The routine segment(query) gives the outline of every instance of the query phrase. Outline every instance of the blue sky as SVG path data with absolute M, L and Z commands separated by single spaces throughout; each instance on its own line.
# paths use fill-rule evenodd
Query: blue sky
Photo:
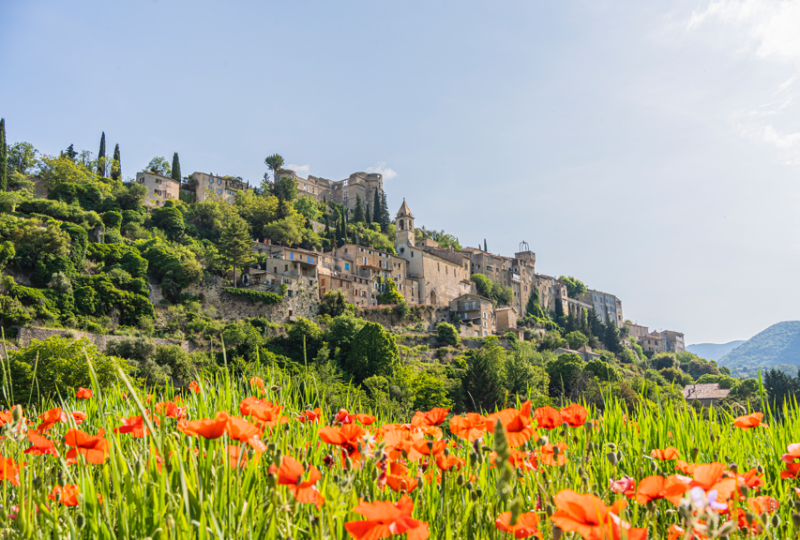
M 132 177 L 154 157 L 180 153 L 183 172 L 204 171 L 261 181 L 264 156 L 277 152 L 302 173 L 338 180 L 360 170 L 383 171 L 392 213 L 405 197 L 421 226 L 450 231 L 469 246 L 487 240 L 490 251 L 511 255 L 525 239 L 536 253 L 538 273 L 572 275 L 622 299 L 625 317 L 654 328 L 684 331 L 689 343 L 746 339 L 775 322 L 798 318 L 800 251 L 800 117 L 797 100 L 800 89 L 800 3 L 796 0 L 485 2 L 461 0 L 422 2 L 178 2 L 61 2 L 0 2 L 1 115 L 6 118 L 9 141 L 28 141 L 45 154 L 56 154 L 70 144 L 96 152 L 102 130 L 110 146 L 120 143 L 124 176 Z

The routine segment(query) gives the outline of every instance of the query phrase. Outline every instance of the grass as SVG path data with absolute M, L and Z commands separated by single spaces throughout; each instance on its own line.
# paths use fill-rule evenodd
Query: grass
M 228 435 L 216 440 L 188 437 L 177 430 L 176 420 L 161 416 L 149 436 L 138 438 L 112 431 L 122 424 L 121 418 L 139 415 L 149 406 L 145 391 L 132 392 L 133 388 L 95 388 L 92 400 L 76 400 L 70 397 L 45 403 L 24 413 L 34 427 L 36 415 L 52 407 L 85 412 L 89 418 L 78 428 L 93 435 L 103 428 L 109 444 L 109 456 L 103 465 L 67 464 L 62 436 L 75 422 L 57 424 L 46 436 L 55 441 L 60 457 L 23 455 L 28 445 L 23 422 L 8 421 L 2 428 L 1 456 L 28 463 L 19 471 L 19 486 L 1 482 L 0 535 L 4 538 L 184 538 L 301 539 L 348 538 L 344 523 L 362 519 L 351 511 L 361 500 L 398 500 L 401 495 L 379 487 L 377 466 L 384 444 L 374 439 L 360 468 L 343 466 L 337 449 L 321 441 L 317 430 L 336 414 L 319 400 L 318 382 L 309 375 L 292 379 L 278 369 L 255 366 L 253 372 L 239 378 L 226 375 L 200 380 L 200 392 L 184 395 L 188 419 L 213 418 L 219 410 L 239 415 L 239 403 L 255 392 L 246 379 L 255 374 L 265 379 L 265 398 L 283 405 L 289 423 L 266 429 L 261 436 L 268 450 L 260 455 L 237 442 L 246 467 L 230 467 L 227 451 Z M 686 405 L 649 404 L 629 413 L 610 396 L 604 412 L 589 411 L 593 427 L 538 430 L 552 442 L 566 442 L 567 463 L 559 468 L 540 464 L 538 471 L 527 472 L 517 469 L 508 482 L 498 482 L 498 469 L 491 466 L 488 453 L 495 443 L 489 433 L 475 455 L 471 444 L 451 436 L 443 423 L 444 436 L 457 444 L 448 450 L 468 462 L 460 472 L 442 472 L 442 483 L 424 482 L 412 494 L 415 518 L 429 523 L 431 538 L 512 538 L 496 529 L 495 519 L 518 499 L 522 511 L 539 511 L 543 536 L 550 539 L 554 495 L 564 489 L 599 495 L 607 504 L 621 497 L 609 491 L 610 481 L 628 475 L 638 480 L 654 474 L 674 475 L 674 464 L 649 458 L 652 448 L 676 447 L 685 461 L 736 463 L 742 472 L 759 466 L 765 482 L 759 494 L 776 498 L 781 525 L 766 527 L 761 538 L 797 538 L 800 534 L 792 520 L 795 480 L 782 480 L 779 473 L 786 467 L 780 458 L 789 443 L 800 442 L 800 416 L 795 409 L 784 410 L 782 423 L 747 431 L 732 427 L 733 417 L 711 410 L 707 418 Z M 277 485 L 269 466 L 288 455 L 305 464 L 312 464 L 323 472 L 317 487 L 326 500 L 321 509 L 294 500 L 286 486 Z M 649 538 L 666 538 L 669 525 L 682 522 L 673 505 L 663 499 L 650 508 L 632 502 L 622 518 L 636 526 L 649 528 Z M 54 485 L 77 484 L 81 494 L 77 507 L 67 507 L 46 499 Z M 350 402 L 347 410 L 373 414 L 378 420 L 370 428 L 408 419 L 388 418 L 379 410 L 366 410 L 360 403 Z M 294 416 L 311 407 L 322 407 L 320 423 L 299 423 Z M 410 477 L 423 476 L 423 460 L 408 465 Z M 156 400 L 175 400 L 175 388 L 164 388 Z M 537 444 L 530 440 L 523 449 L 537 451 Z M 335 456 L 333 467 L 324 465 L 328 455 Z

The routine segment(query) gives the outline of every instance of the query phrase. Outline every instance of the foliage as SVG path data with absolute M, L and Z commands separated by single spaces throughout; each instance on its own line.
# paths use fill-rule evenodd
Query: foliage
M 586 363 L 584 370 L 587 375 L 595 377 L 601 381 L 608 382 L 617 382 L 622 379 L 621 375 L 615 367 L 604 361 L 599 359 L 593 359 Z
M 563 353 L 547 364 L 546 371 L 550 378 L 550 395 L 568 398 L 577 394 L 581 388 L 581 380 L 584 368 L 584 362 L 579 355 L 571 353 Z
M 155 226 L 165 231 L 169 239 L 177 242 L 183 238 L 186 228 L 184 220 L 183 213 L 174 205 L 173 201 L 166 201 L 164 206 L 153 210 L 151 216 L 152 221 Z
M 558 279 L 566 284 L 568 296 L 571 298 L 577 299 L 587 291 L 586 285 L 581 281 L 576 278 L 569 276 L 569 277 L 561 275 Z
M 160 156 L 156 156 L 149 162 L 145 169 L 147 171 L 164 176 L 170 177 L 172 173 L 170 165 L 164 157 Z
M 220 254 L 224 260 L 233 266 L 233 277 L 234 287 L 237 287 L 236 272 L 237 267 L 242 268 L 254 261 L 252 250 L 253 243 L 250 233 L 250 228 L 247 222 L 239 216 L 234 213 L 225 225 L 220 240 L 219 250 Z
M 574 331 L 566 334 L 565 339 L 569 345 L 570 349 L 575 350 L 579 349 L 588 343 L 588 339 L 582 332 L 578 331 Z
M 322 298 L 319 307 L 319 315 L 328 315 L 332 317 L 338 317 L 346 312 L 348 305 L 344 293 L 340 290 L 332 290 L 325 293 Z
M 317 324 L 303 317 L 297 317 L 297 320 L 291 324 L 288 333 L 288 341 L 290 348 L 292 358 L 299 362 L 303 362 L 315 358 L 323 344 L 323 333 Z
M 436 407 L 445 408 L 451 408 L 452 402 L 448 397 L 448 392 L 444 381 L 439 377 L 425 371 L 420 371 L 414 378 L 412 382 L 412 388 L 414 395 L 413 407 L 417 410 L 427 411 Z
M 489 278 L 484 275 L 479 273 L 471 274 L 471 280 L 475 282 L 479 295 L 490 299 L 501 305 L 510 305 L 513 301 L 514 296 L 512 288 L 496 282 L 492 282 Z
M 252 303 L 277 304 L 283 301 L 283 296 L 277 293 L 271 292 L 248 289 L 243 289 L 228 287 L 223 287 L 222 290 L 228 294 L 249 299 Z
M 353 338 L 351 351 L 343 365 L 343 369 L 352 376 L 355 382 L 360 383 L 370 376 L 377 375 L 385 376 L 391 374 L 392 367 L 398 357 L 397 345 L 393 336 L 387 332 L 383 326 L 377 323 L 367 322 Z
M 440 322 L 436 327 L 438 340 L 442 342 L 447 343 L 456 348 L 460 343 L 460 339 L 458 331 L 453 325 L 445 322 Z
M 505 398 L 504 378 L 505 372 L 505 354 L 496 337 L 490 336 L 484 342 L 482 347 L 468 358 L 468 367 L 462 377 L 463 407 L 469 410 L 484 411 L 492 411 L 501 406 Z
M 393 278 L 387 277 L 384 279 L 378 277 L 378 281 L 379 285 L 383 290 L 378 296 L 377 300 L 379 305 L 391 305 L 405 303 L 405 300 L 402 294 L 398 292 L 396 283 Z

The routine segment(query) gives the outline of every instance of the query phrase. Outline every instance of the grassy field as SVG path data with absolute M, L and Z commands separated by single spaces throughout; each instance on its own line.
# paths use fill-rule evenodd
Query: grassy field
M 651 405 L 627 412 L 611 398 L 602 413 L 589 409 L 586 421 L 549 410 L 531 410 L 523 403 L 487 419 L 471 417 L 461 421 L 441 410 L 398 420 L 349 402 L 347 416 L 319 401 L 317 383 L 312 377 L 287 378 L 281 371 L 264 368 L 245 377 L 203 380 L 181 396 L 172 390 L 153 396 L 130 387 L 93 389 L 88 400 L 71 396 L 35 409 L 4 412 L 2 434 L 3 477 L 0 534 L 3 538 L 380 538 L 403 532 L 410 538 L 603 538 L 691 538 L 692 529 L 704 537 L 799 538 L 800 530 L 793 520 L 799 480 L 780 476 L 792 466 L 781 460 L 790 444 L 800 441 L 800 417 L 795 410 L 783 411 L 781 422 L 746 430 L 734 425 L 734 417 L 709 412 L 707 419 L 690 407 Z M 650 456 L 655 449 L 665 450 L 664 461 Z

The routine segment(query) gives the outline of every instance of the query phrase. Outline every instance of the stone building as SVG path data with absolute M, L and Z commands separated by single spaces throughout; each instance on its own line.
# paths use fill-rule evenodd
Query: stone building
M 357 197 L 361 198 L 362 206 L 366 211 L 366 204 L 373 205 L 375 190 L 383 191 L 383 180 L 381 174 L 360 172 L 353 173 L 346 180 L 334 181 L 310 175 L 306 178 L 299 177 L 294 170 L 280 169 L 276 172 L 276 177 L 290 176 L 296 181 L 299 194 L 310 196 L 317 200 L 326 200 L 342 204 L 351 210 L 355 210 Z
M 650 334 L 637 339 L 638 344 L 642 347 L 643 351 L 647 353 L 658 353 L 664 351 L 664 340 L 660 335 L 656 334 Z
M 536 258 L 526 242 L 521 242 L 520 247 L 520 252 L 515 253 L 514 258 L 490 253 L 477 248 L 468 247 L 460 251 L 470 258 L 470 274 L 479 273 L 487 276 L 490 280 L 511 288 L 514 295 L 512 304 L 517 310 L 517 314 L 525 314 L 528 300 L 536 281 L 535 274 L 535 266 Z
M 195 202 L 203 202 L 213 194 L 220 198 L 223 202 L 232 203 L 235 201 L 235 196 L 238 191 L 251 190 L 248 182 L 237 179 L 199 172 L 194 172 L 189 178 L 187 184 L 187 188 L 194 191 L 195 195 Z
M 624 326 L 624 321 L 621 301 L 614 295 L 600 291 L 589 289 L 580 297 L 580 300 L 593 306 L 600 320 L 605 324 L 610 320 L 619 328 Z
M 636 338 L 637 342 L 649 334 L 649 330 L 648 327 L 636 324 L 629 321 L 625 321 L 624 325 L 628 330 L 628 335 L 631 337 Z
M 497 330 L 497 320 L 493 303 L 490 299 L 480 296 L 476 294 L 468 293 L 453 299 L 449 302 L 449 309 L 454 318 L 458 318 L 462 323 L 462 335 L 466 337 L 484 337 L 494 334 Z
M 506 306 L 495 309 L 497 333 L 499 333 L 511 329 L 515 329 L 517 326 L 518 313 L 515 307 L 511 306 Z
M 556 312 L 556 302 L 560 300 L 565 313 L 567 313 L 567 301 L 568 297 L 567 288 L 565 283 L 551 276 L 537 274 L 534 281 L 539 293 L 540 304 L 545 313 Z
M 676 353 L 685 351 L 685 343 L 684 334 L 673 331 L 666 330 L 659 332 L 654 332 L 650 335 L 656 335 L 660 336 L 663 342 L 662 345 L 664 352 L 671 352 Z
M 418 292 L 416 296 L 419 303 L 437 306 L 446 306 L 454 299 L 471 291 L 472 283 L 469 278 L 469 258 L 460 253 L 431 247 L 424 248 L 415 246 L 415 238 L 414 217 L 404 200 L 396 216 L 395 222 L 396 230 L 396 250 L 399 256 L 408 262 L 406 274 L 417 282 Z
M 167 200 L 173 200 L 177 202 L 179 198 L 180 186 L 179 182 L 170 177 L 148 171 L 137 172 L 136 178 L 136 182 L 146 187 L 147 191 L 144 204 L 151 207 L 162 207 Z

